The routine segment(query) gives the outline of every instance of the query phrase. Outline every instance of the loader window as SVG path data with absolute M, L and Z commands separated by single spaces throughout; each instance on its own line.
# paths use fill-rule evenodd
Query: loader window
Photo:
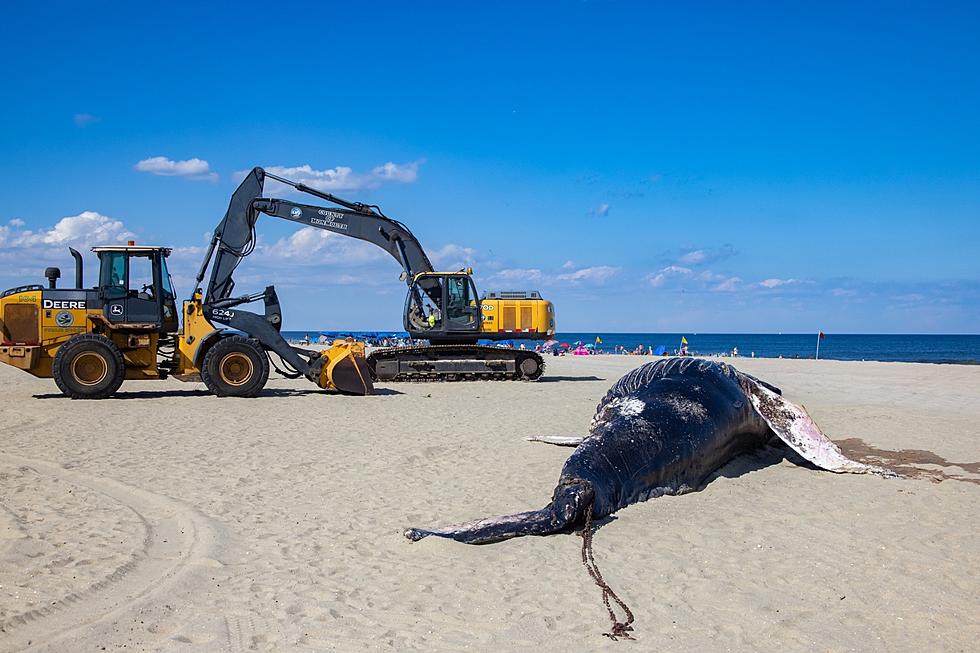
M 102 296 L 107 299 L 118 299 L 126 297 L 126 270 L 127 256 L 125 252 L 108 252 L 102 254 L 100 280 L 100 285 Z
M 153 274 L 152 259 L 148 256 L 131 256 L 129 264 L 129 278 L 128 287 L 130 296 L 146 300 L 153 300 Z
M 175 298 L 175 293 L 172 286 L 172 280 L 166 262 L 166 258 L 162 257 L 160 258 L 162 290 L 165 298 Z

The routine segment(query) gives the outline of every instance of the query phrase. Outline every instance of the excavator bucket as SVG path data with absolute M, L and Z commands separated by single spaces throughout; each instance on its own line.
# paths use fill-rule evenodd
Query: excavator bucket
M 336 340 L 331 347 L 322 354 L 327 360 L 320 372 L 319 383 L 320 387 L 354 395 L 369 395 L 374 394 L 374 388 L 366 360 L 364 343 Z

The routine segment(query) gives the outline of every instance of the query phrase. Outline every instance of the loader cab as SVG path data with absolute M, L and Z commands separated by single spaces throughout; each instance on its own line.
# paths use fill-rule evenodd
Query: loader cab
M 98 293 L 105 319 L 112 323 L 145 324 L 158 325 L 158 330 L 163 333 L 177 332 L 178 318 L 172 280 L 166 264 L 171 248 L 128 245 L 96 247 L 91 250 L 98 255 L 100 262 Z
M 406 301 L 405 318 L 405 329 L 415 338 L 424 338 L 433 341 L 471 340 L 480 330 L 481 320 L 479 296 L 469 271 L 447 273 L 437 272 L 417 274 L 410 287 Z

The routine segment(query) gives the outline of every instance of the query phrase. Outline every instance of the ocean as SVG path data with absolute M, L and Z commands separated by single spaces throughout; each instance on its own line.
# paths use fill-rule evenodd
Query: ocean
M 578 342 L 595 344 L 597 336 L 602 342 L 595 347 L 612 354 L 618 346 L 632 351 L 640 345 L 656 348 L 663 344 L 669 353 L 680 348 L 682 336 L 687 339 L 689 352 L 696 355 L 728 354 L 737 347 L 739 356 L 749 357 L 754 353 L 756 357 L 813 358 L 816 352 L 817 334 L 624 333 L 583 332 L 558 334 L 558 342 L 573 345 Z M 900 335 L 840 334 L 828 333 L 820 343 L 819 357 L 823 359 L 980 364 L 980 335 Z M 319 331 L 284 331 L 283 335 L 289 340 L 300 340 L 307 334 L 313 342 L 319 337 Z M 355 336 L 367 334 L 374 336 L 378 334 L 408 336 L 400 332 L 350 332 Z M 527 346 L 534 347 L 535 341 L 527 341 Z

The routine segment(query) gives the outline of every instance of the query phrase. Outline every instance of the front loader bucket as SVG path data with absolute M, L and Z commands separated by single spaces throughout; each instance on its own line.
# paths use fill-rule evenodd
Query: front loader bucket
M 328 359 L 320 371 L 319 383 L 320 387 L 354 395 L 370 395 L 375 393 L 369 370 L 365 357 L 363 343 L 335 341 L 332 347 L 321 354 Z

